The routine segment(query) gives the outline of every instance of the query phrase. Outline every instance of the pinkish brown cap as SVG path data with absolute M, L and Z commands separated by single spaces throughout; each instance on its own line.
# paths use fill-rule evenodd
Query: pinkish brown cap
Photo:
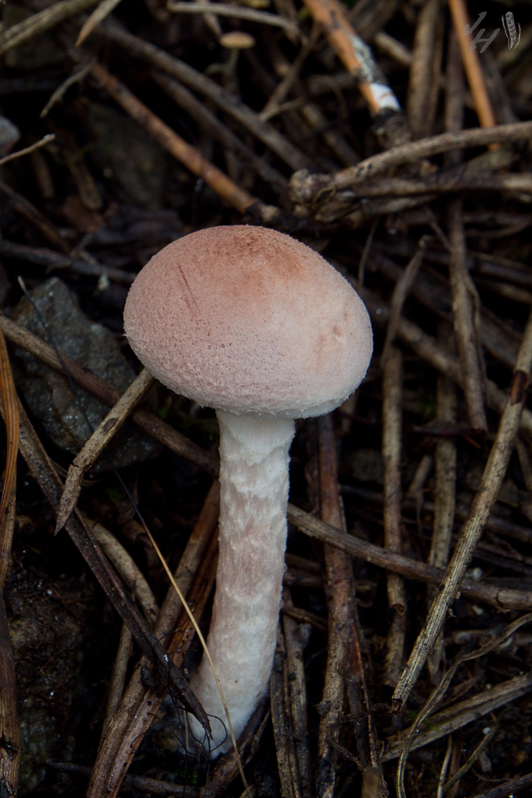
M 372 353 L 372 329 L 366 307 L 348 282 L 316 252 L 289 236 L 270 229 L 241 225 L 209 228 L 183 237 L 160 250 L 140 272 L 129 292 L 124 311 L 125 332 L 135 353 L 151 373 L 167 387 L 202 404 L 239 415 L 248 412 L 293 418 L 321 415 L 337 407 L 356 389 L 366 373 Z

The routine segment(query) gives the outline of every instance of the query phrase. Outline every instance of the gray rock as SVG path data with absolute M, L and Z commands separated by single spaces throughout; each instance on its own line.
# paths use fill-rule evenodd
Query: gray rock
M 60 352 L 82 365 L 123 393 L 135 377 L 135 373 L 122 354 L 111 332 L 101 325 L 88 319 L 82 311 L 77 298 L 60 279 L 54 277 L 29 292 L 45 320 L 48 330 Z M 59 447 L 77 455 L 91 433 L 67 379 L 26 352 L 17 349 L 16 383 L 29 409 L 42 423 L 48 435 Z M 137 431 L 133 426 L 125 425 L 108 448 L 108 453 L 116 466 L 121 467 L 146 459 L 160 448 L 154 440 Z M 44 340 L 48 339 L 31 303 L 25 296 L 13 310 L 12 318 Z M 97 427 L 110 409 L 78 388 L 83 406 L 93 428 Z M 96 472 L 106 469 L 107 462 L 101 457 L 95 467 Z
M 4 116 L 0 116 L 0 157 L 6 156 L 20 138 L 20 132 L 17 126 Z

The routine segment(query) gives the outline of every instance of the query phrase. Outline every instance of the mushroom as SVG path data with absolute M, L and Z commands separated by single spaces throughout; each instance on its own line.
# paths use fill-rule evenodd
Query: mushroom
M 339 406 L 363 380 L 372 354 L 372 332 L 368 314 L 361 299 L 341 274 L 313 250 L 289 236 L 270 229 L 243 225 L 215 227 L 190 234 L 165 247 L 142 269 L 129 291 L 124 313 L 125 332 L 135 353 L 150 372 L 170 389 L 216 411 L 220 428 L 220 467 L 221 501 L 219 533 L 219 557 L 213 613 L 207 644 L 223 690 L 236 737 L 241 732 L 267 688 L 275 650 L 286 545 L 289 449 L 295 430 L 294 419 L 322 415 Z M 208 660 L 204 657 L 190 684 L 211 719 L 215 754 L 229 749 L 222 702 Z M 194 733 L 200 729 L 191 721 Z

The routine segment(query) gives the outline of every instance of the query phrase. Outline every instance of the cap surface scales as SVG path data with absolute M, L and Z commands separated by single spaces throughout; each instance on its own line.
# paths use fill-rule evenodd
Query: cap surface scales
M 294 418 L 324 414 L 336 407 L 355 390 L 365 375 L 372 352 L 371 325 L 364 304 L 346 280 L 315 251 L 287 235 L 265 228 L 242 225 L 210 228 L 187 235 L 160 250 L 141 271 L 130 289 L 124 312 L 125 331 L 133 350 L 154 376 L 173 391 L 185 395 L 201 405 L 219 408 L 238 415 L 249 412 Z

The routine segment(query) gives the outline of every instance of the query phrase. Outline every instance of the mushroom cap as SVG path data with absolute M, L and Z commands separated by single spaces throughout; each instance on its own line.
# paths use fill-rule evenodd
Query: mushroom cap
M 325 414 L 342 403 L 358 386 L 365 374 L 372 354 L 372 333 L 369 317 L 363 302 L 345 279 L 315 251 L 287 235 L 265 228 L 240 225 L 204 229 L 174 241 L 155 255 L 139 273 L 128 294 L 124 312 L 124 329 L 134 352 L 154 376 L 166 386 L 204 406 L 210 406 L 239 415 L 247 412 L 289 418 L 299 418 Z

